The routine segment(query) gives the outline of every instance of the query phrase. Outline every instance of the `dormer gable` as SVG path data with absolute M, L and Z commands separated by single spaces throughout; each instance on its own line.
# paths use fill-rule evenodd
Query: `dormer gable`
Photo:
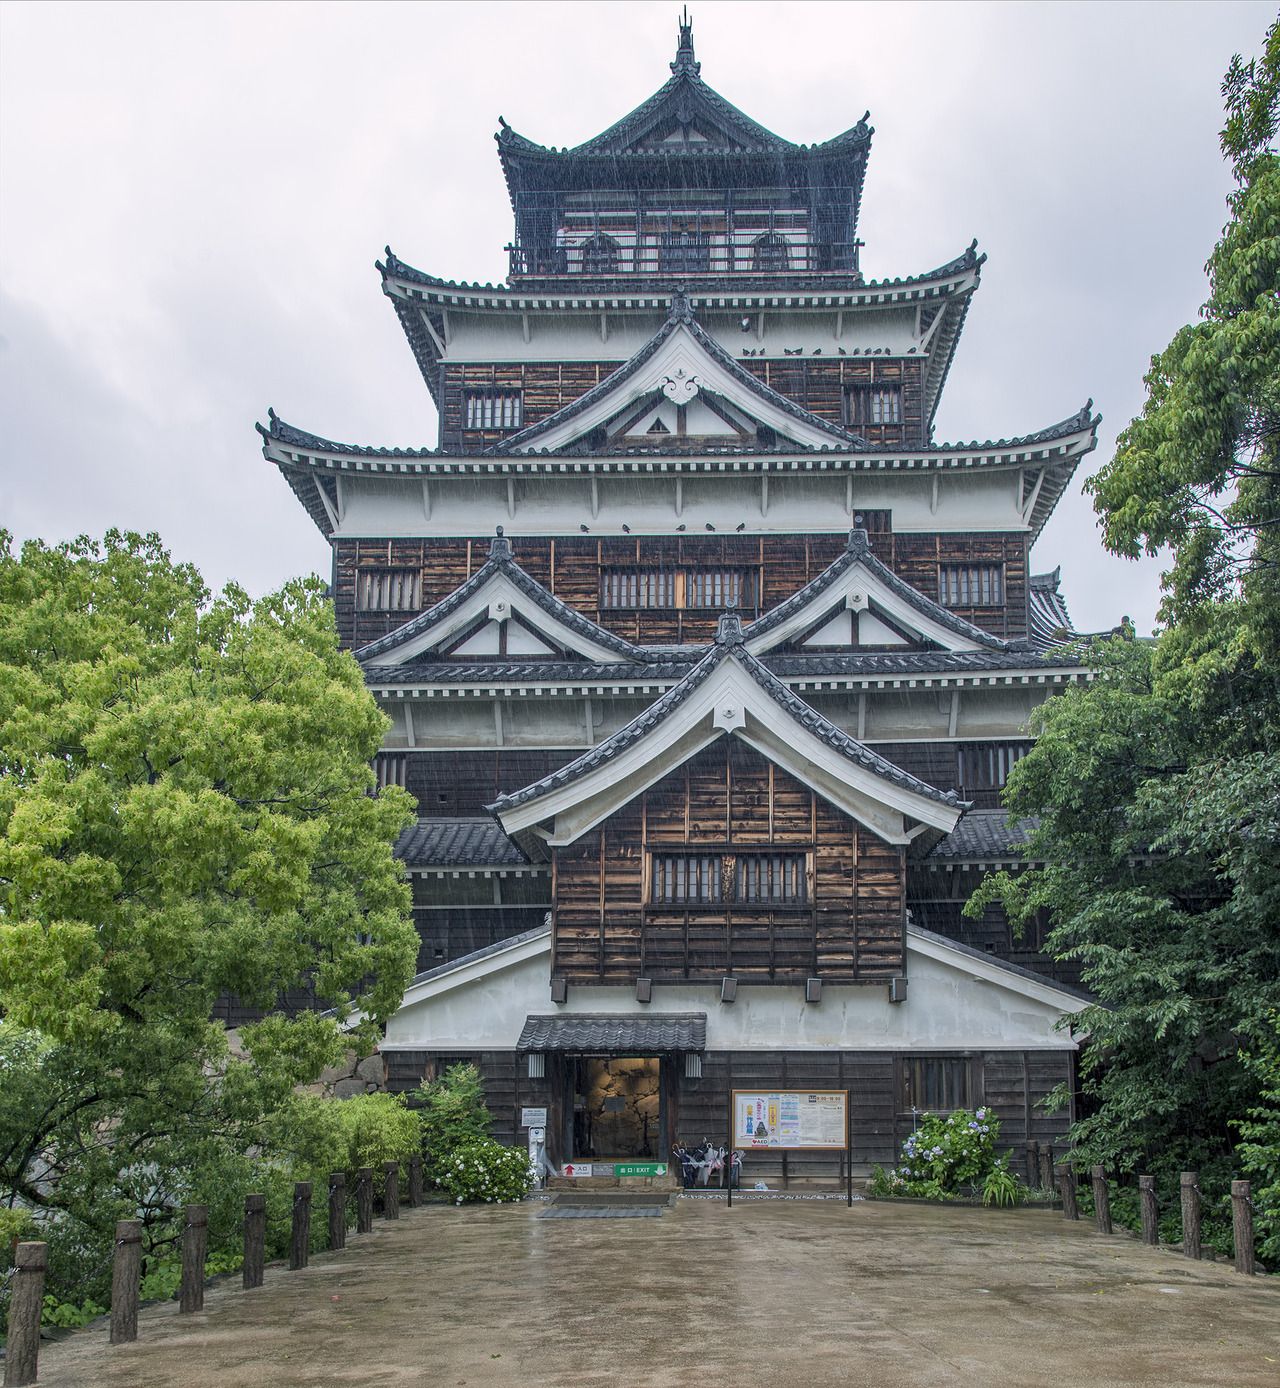
M 577 660 L 587 662 L 643 661 L 642 650 L 601 627 L 553 595 L 516 564 L 511 545 L 499 529 L 485 565 L 449 596 L 387 635 L 356 650 L 355 655 L 362 665 L 402 665 L 414 662 L 506 660 L 510 661 Z
M 845 553 L 806 586 L 745 628 L 745 647 L 755 656 L 770 652 L 830 652 L 834 650 L 940 650 L 950 652 L 1003 651 L 1011 644 L 977 627 L 915 590 L 873 555 L 865 529 L 852 530 Z

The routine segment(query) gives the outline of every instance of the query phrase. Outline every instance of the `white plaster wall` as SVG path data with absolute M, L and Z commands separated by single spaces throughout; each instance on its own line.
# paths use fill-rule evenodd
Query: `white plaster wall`
M 409 999 L 389 1022 L 384 1049 L 513 1049 L 528 1014 L 568 1016 L 578 1013 L 706 1012 L 708 1050 L 849 1049 L 865 1050 L 1076 1049 L 1068 1032 L 1054 1030 L 1063 1009 L 1080 1006 L 1045 985 L 993 982 L 988 976 L 995 967 L 953 952 L 953 962 L 937 959 L 908 943 L 908 1000 L 890 1005 L 885 986 L 824 986 L 821 1004 L 805 1004 L 801 986 L 740 986 L 734 1004 L 721 1004 L 718 986 L 654 984 L 652 1004 L 643 1009 L 626 987 L 570 987 L 568 1004 L 558 1007 L 549 1001 L 549 936 L 541 936 L 506 955 L 492 956 L 483 975 L 478 966 L 410 989 Z

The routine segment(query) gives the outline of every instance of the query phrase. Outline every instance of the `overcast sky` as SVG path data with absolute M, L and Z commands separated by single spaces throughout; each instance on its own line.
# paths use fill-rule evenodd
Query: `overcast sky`
M 662 3 L 283 4 L 5 3 L 0 17 L 0 523 L 22 537 L 152 528 L 217 586 L 233 576 L 258 593 L 301 571 L 329 572 L 325 542 L 260 449 L 252 426 L 272 405 L 287 420 L 339 441 L 433 446 L 437 419 L 373 265 L 387 242 L 410 264 L 450 279 L 501 280 L 512 221 L 493 141 L 499 115 L 537 142 L 570 146 L 598 132 L 653 92 L 670 74 L 678 5 Z M 1148 631 L 1157 603 L 1159 563 L 1132 564 L 1104 555 L 1080 481 L 1109 457 L 1116 433 L 1141 407 L 1146 364 L 1205 298 L 1203 264 L 1224 222 L 1229 179 L 1218 152 L 1221 77 L 1233 53 L 1259 51 L 1273 3 L 1151 4 L 697 3 L 690 6 L 703 78 L 758 121 L 795 142 L 821 141 L 851 126 L 868 107 L 875 129 L 860 226 L 869 277 L 915 274 L 951 259 L 975 236 L 989 257 L 936 421 L 939 441 L 1017 435 L 1064 418 L 1091 396 L 1104 417 L 1101 439 L 1033 551 L 1034 568 L 1061 566 L 1072 615 L 1083 630 L 1110 626 L 1127 611 Z

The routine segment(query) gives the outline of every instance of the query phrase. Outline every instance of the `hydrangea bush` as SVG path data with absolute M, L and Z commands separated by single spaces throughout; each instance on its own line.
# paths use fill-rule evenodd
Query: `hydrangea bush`
M 460 1144 L 443 1160 L 437 1164 L 437 1183 L 457 1205 L 466 1202 L 498 1203 L 521 1200 L 531 1188 L 533 1177 L 526 1150 L 507 1147 L 488 1138 Z
M 876 1166 L 870 1186 L 874 1194 L 911 1196 L 934 1199 L 982 1192 L 985 1203 L 1012 1204 L 1021 1198 L 1022 1188 L 1005 1157 L 995 1155 L 1000 1124 L 989 1108 L 981 1107 L 974 1111 L 958 1110 L 950 1114 L 925 1114 L 904 1142 L 900 1164 L 888 1172 Z

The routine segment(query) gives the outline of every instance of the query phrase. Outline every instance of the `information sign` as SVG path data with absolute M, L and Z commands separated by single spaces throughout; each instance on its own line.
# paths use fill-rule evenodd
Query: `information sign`
M 563 1176 L 570 1178 L 590 1178 L 593 1174 L 593 1165 L 589 1163 L 567 1163 L 562 1168 Z
M 617 1163 L 614 1167 L 614 1177 L 659 1177 L 667 1175 L 667 1164 L 658 1162 L 634 1162 L 632 1163 Z
M 846 1091 L 779 1091 L 769 1092 L 734 1090 L 732 1095 L 733 1146 L 746 1150 L 845 1150 L 849 1140 Z
M 547 1107 L 522 1107 L 520 1126 L 524 1128 L 547 1128 Z

